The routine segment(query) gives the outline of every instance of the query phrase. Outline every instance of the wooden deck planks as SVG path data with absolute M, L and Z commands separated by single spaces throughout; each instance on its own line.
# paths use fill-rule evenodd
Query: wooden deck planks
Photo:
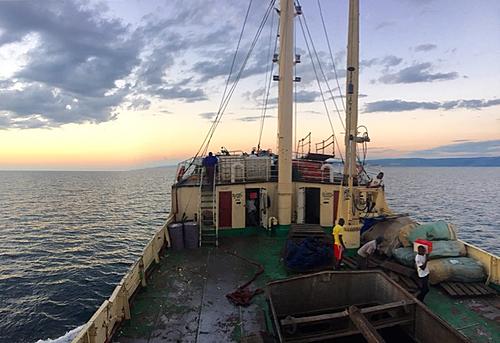
M 450 282 L 444 282 L 439 285 L 451 296 L 454 297 L 466 297 L 485 296 L 497 294 L 494 290 L 488 287 L 481 283 L 472 283 Z

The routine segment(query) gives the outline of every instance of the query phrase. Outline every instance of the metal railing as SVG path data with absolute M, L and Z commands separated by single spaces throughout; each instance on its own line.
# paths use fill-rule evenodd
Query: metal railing
M 174 217 L 170 215 L 165 224 L 152 238 L 145 247 L 141 255 L 128 271 L 115 288 L 109 299 L 104 301 L 97 311 L 93 315 L 72 341 L 72 343 L 100 343 L 109 342 L 117 328 L 122 321 L 130 318 L 130 301 L 135 292 L 141 287 L 146 287 L 146 275 L 149 268 L 154 264 L 160 263 L 160 252 L 169 245 L 169 241 L 167 227 Z
M 228 155 L 218 156 L 219 161 L 216 167 L 214 184 L 228 184 L 252 182 L 263 182 L 276 181 L 278 177 L 278 167 L 279 161 L 278 156 L 270 154 L 265 156 L 249 155 Z M 337 184 L 342 182 L 343 176 L 343 165 L 340 160 L 333 160 L 321 161 L 309 159 L 307 155 L 303 155 L 299 152 L 293 153 L 300 158 L 292 160 L 292 177 L 294 181 L 298 181 L 322 183 L 332 183 Z M 178 184 L 184 184 L 196 186 L 207 183 L 201 157 L 193 161 L 192 159 L 181 162 L 178 167 Z M 359 185 L 364 184 L 378 173 L 379 169 L 365 168 L 368 173 L 363 172 L 359 179 Z M 179 172 L 184 167 L 184 172 Z
M 334 156 L 335 156 L 335 138 L 333 134 L 331 136 L 324 140 L 318 143 L 315 143 L 315 147 L 316 153 L 317 153 L 325 154 L 325 149 L 326 149 L 331 146 L 332 147 L 332 151 L 331 155 Z

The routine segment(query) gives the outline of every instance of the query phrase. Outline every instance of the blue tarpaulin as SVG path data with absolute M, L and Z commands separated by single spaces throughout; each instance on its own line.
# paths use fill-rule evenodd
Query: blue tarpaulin
M 285 258 L 285 265 L 290 269 L 296 271 L 305 271 L 317 269 L 331 264 L 333 253 L 333 248 L 330 244 L 323 242 L 316 238 L 306 238 L 298 243 L 292 240 L 287 240 Z

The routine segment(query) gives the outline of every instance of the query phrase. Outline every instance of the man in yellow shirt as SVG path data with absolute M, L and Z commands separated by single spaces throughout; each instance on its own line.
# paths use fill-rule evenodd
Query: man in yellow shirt
M 337 225 L 333 228 L 332 234 L 334 239 L 334 247 L 335 265 L 335 269 L 340 269 L 341 261 L 342 261 L 343 251 L 345 249 L 345 245 L 342 237 L 344 232 L 344 228 L 345 220 L 342 218 L 340 218 Z

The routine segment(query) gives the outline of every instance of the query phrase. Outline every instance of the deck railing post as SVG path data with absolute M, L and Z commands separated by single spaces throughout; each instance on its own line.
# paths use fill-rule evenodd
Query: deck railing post
M 146 279 L 144 264 L 143 258 L 141 256 L 139 263 L 139 274 L 141 282 L 142 287 L 146 287 L 147 286 Z
M 155 243 L 156 241 L 162 239 L 160 238 L 162 237 L 154 235 L 156 236 L 156 239 L 153 240 L 152 245 L 153 253 L 156 265 L 160 263 L 159 252 L 161 248 L 162 247 L 157 248 Z
M 131 318 L 130 306 L 129 301 L 128 292 L 124 284 L 121 287 L 121 296 L 123 304 L 123 318 L 126 320 L 132 319 Z
M 88 329 L 87 334 L 87 338 L 89 343 L 96 343 L 96 337 L 97 331 L 94 323 L 91 323 Z

